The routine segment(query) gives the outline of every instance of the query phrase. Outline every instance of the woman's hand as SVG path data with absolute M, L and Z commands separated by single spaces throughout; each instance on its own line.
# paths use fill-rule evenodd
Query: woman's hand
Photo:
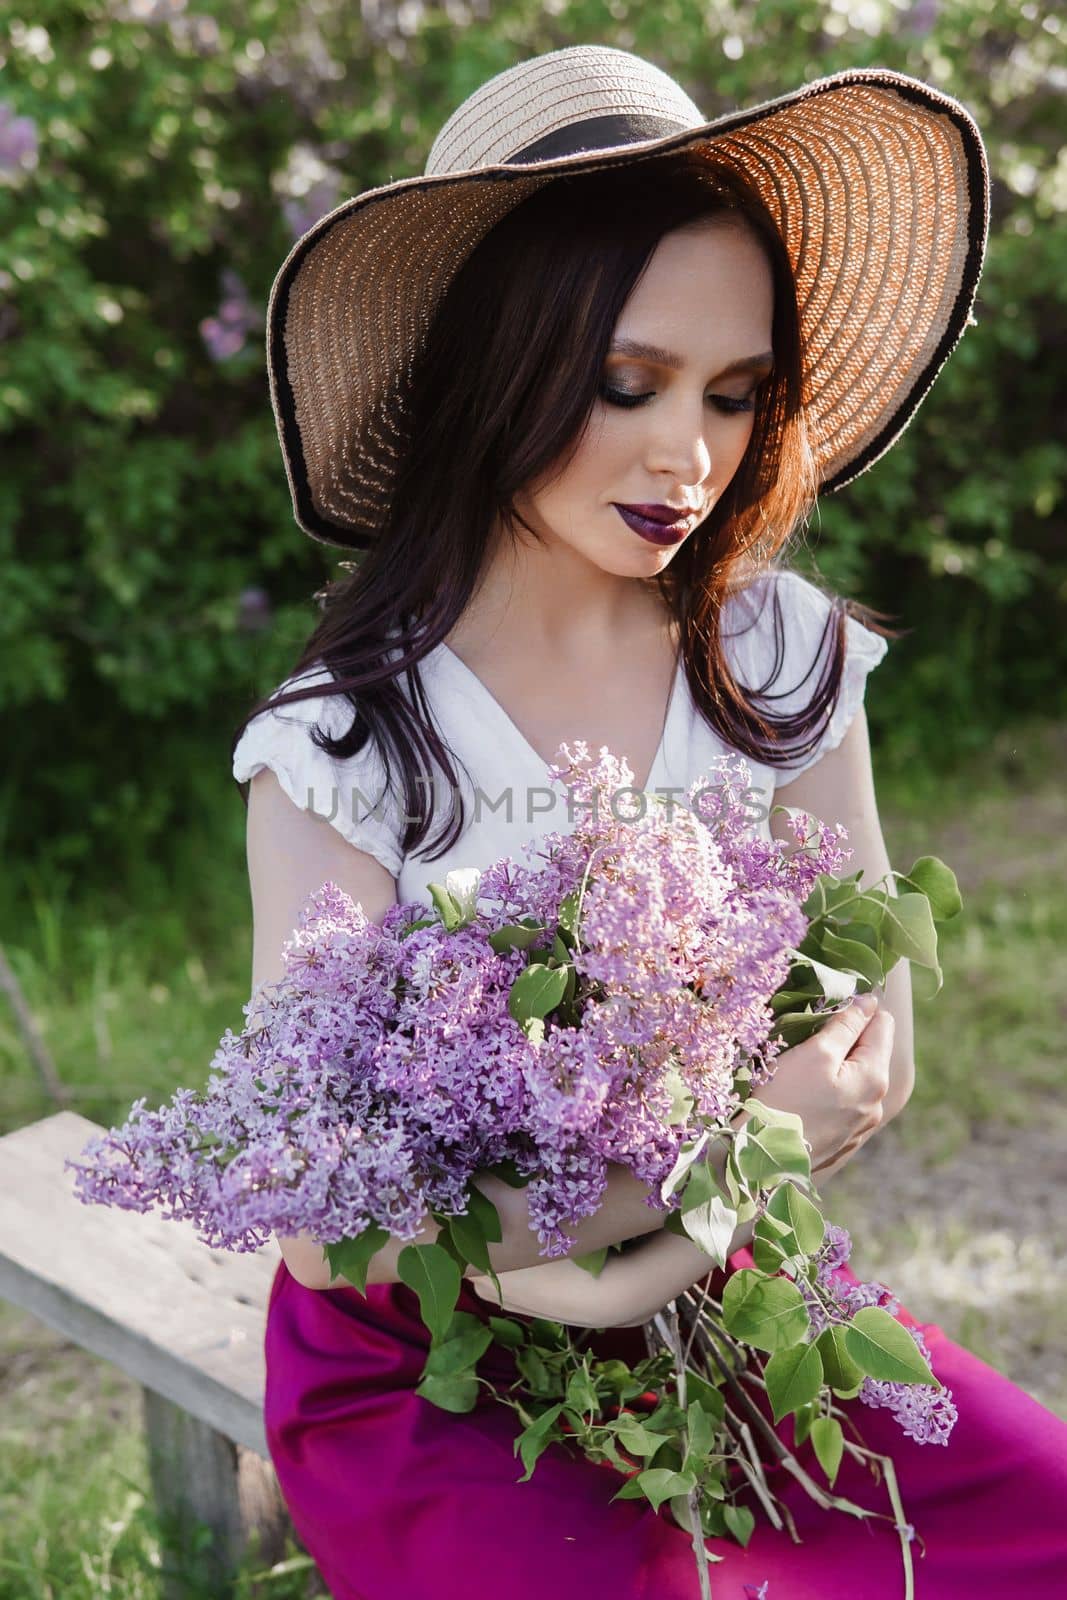
M 831 1018 L 814 1036 L 782 1052 L 775 1060 L 773 1079 L 753 1093 L 753 1098 L 778 1109 L 800 1115 L 812 1153 L 812 1171 L 825 1179 L 836 1174 L 882 1123 L 885 1098 L 889 1088 L 894 1029 L 894 1016 L 883 1008 L 875 995 L 868 993 Z

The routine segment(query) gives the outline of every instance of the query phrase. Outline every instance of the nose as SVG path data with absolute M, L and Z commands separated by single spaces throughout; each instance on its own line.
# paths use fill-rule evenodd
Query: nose
M 662 404 L 650 416 L 651 433 L 646 456 L 649 473 L 671 478 L 677 485 L 693 487 L 703 484 L 710 474 L 712 463 L 706 434 L 707 412 L 702 394 L 694 407 L 681 396 L 674 405 Z

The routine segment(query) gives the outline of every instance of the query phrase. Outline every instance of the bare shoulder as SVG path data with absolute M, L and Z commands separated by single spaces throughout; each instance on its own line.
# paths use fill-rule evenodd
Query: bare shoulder
M 346 840 L 326 819 L 293 803 L 270 768 L 264 768 L 250 779 L 246 833 L 246 852 L 252 902 L 255 950 L 253 965 L 253 984 L 281 975 L 281 950 L 309 897 L 327 881 L 331 881 L 357 901 L 371 920 L 380 921 L 397 899 L 397 880 L 379 860 Z

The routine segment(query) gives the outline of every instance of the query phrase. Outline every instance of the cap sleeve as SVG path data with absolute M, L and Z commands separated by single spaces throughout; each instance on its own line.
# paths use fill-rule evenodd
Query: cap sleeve
M 763 574 L 727 600 L 723 609 L 723 649 L 737 682 L 751 692 L 767 689 L 766 708 L 778 716 L 802 712 L 811 700 L 833 651 L 833 628 L 824 633 L 833 601 L 802 575 L 782 568 Z M 867 675 L 887 655 L 888 641 L 851 616 L 846 616 L 846 650 L 838 696 L 818 744 L 802 759 L 773 767 L 776 788 L 789 783 L 840 743 L 864 699 Z M 780 633 L 775 619 L 774 592 L 778 595 L 781 616 Z M 777 652 L 781 655 L 781 667 L 772 684 Z
M 275 773 L 284 792 L 300 809 L 309 810 L 329 821 L 349 843 L 375 857 L 394 877 L 399 875 L 404 858 L 401 846 L 402 810 L 388 784 L 386 769 L 375 741 L 371 739 L 358 754 L 342 761 L 333 758 L 312 741 L 311 734 L 317 724 L 332 738 L 346 732 L 354 719 L 351 703 L 344 695 L 316 695 L 259 713 L 244 730 L 233 753 L 233 779 L 242 784 L 266 766 Z M 330 669 L 324 667 L 287 680 L 277 692 L 331 681 Z

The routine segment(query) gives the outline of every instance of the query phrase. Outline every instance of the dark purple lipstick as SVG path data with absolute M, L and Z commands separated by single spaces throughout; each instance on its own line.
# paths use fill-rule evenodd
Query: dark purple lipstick
M 663 546 L 676 544 L 688 534 L 694 524 L 695 513 L 686 514 L 666 505 L 623 505 L 613 503 L 622 520 L 634 531 L 650 542 Z

